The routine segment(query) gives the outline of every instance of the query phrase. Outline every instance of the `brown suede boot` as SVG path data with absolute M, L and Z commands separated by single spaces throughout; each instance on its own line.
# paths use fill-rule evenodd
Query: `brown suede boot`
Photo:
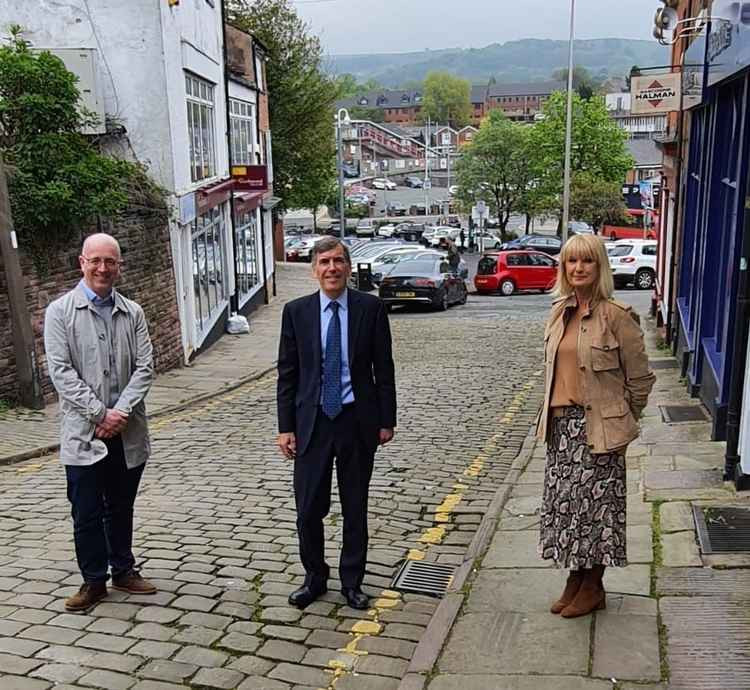
M 113 589 L 126 592 L 132 594 L 155 594 L 157 589 L 154 585 L 142 577 L 139 572 L 135 570 L 131 571 L 113 579 L 112 585 Z
M 550 608 L 551 613 L 558 614 L 572 602 L 578 592 L 583 580 L 585 570 L 571 570 L 568 576 L 564 590 L 560 597 Z
M 106 583 L 102 582 L 100 583 L 84 583 L 76 594 L 66 600 L 64 604 L 66 611 L 77 612 L 85 611 L 91 608 L 108 595 Z
M 604 570 L 604 566 L 598 565 L 590 570 L 586 571 L 581 586 L 572 602 L 562 610 L 561 616 L 567 618 L 572 618 L 586 615 L 596 610 L 606 609 L 606 594 L 602 582 Z

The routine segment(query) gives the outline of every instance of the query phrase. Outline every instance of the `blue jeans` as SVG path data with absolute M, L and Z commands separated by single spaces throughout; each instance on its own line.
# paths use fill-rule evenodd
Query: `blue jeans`
M 134 568 L 135 560 L 132 550 L 133 516 L 134 503 L 145 464 L 132 469 L 127 468 L 120 436 L 105 440 L 109 454 L 97 463 L 86 466 L 65 466 L 67 481 L 67 495 L 72 507 L 76 556 L 79 568 L 85 583 L 102 583 L 107 581 L 110 566 L 113 578 L 126 574 Z

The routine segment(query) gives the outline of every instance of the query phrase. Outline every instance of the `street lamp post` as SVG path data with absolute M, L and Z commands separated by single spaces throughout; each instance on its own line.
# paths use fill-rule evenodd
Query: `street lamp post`
M 562 233 L 562 242 L 566 242 L 568 235 L 568 228 L 570 205 L 571 159 L 572 137 L 572 117 L 573 85 L 573 61 L 574 24 L 575 18 L 575 0 L 571 0 L 570 19 L 569 54 L 568 75 L 566 129 L 564 175 Z
M 340 108 L 337 113 L 335 121 L 337 137 L 337 155 L 338 171 L 340 223 L 340 236 L 343 240 L 345 236 L 346 224 L 345 205 L 343 165 L 342 134 L 341 130 L 342 125 L 347 126 L 351 123 L 348 111 L 344 108 Z

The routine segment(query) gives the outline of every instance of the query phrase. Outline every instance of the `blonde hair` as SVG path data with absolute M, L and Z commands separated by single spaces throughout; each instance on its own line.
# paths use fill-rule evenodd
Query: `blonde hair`
M 614 282 L 610 265 L 603 241 L 598 235 L 573 235 L 562 248 L 558 258 L 559 262 L 557 279 L 553 293 L 554 296 L 566 297 L 574 293 L 574 289 L 568 281 L 566 270 L 566 262 L 573 256 L 593 259 L 597 266 L 598 278 L 593 287 L 593 293 L 592 297 L 594 301 L 611 299 L 614 291 Z

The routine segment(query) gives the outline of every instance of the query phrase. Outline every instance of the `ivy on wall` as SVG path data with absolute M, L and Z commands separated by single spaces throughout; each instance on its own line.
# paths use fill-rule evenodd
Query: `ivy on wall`
M 59 249 L 68 245 L 75 233 L 98 217 L 113 217 L 133 203 L 166 212 L 163 192 L 150 179 L 141 165 L 102 154 L 97 140 L 80 132 L 97 121 L 94 114 L 79 107 L 78 78 L 66 69 L 61 60 L 50 53 L 33 51 L 18 26 L 12 26 L 8 40 L 0 48 L 0 149 L 9 174 L 8 185 L 14 224 L 21 245 L 31 255 L 38 270 L 44 273 L 50 258 Z

